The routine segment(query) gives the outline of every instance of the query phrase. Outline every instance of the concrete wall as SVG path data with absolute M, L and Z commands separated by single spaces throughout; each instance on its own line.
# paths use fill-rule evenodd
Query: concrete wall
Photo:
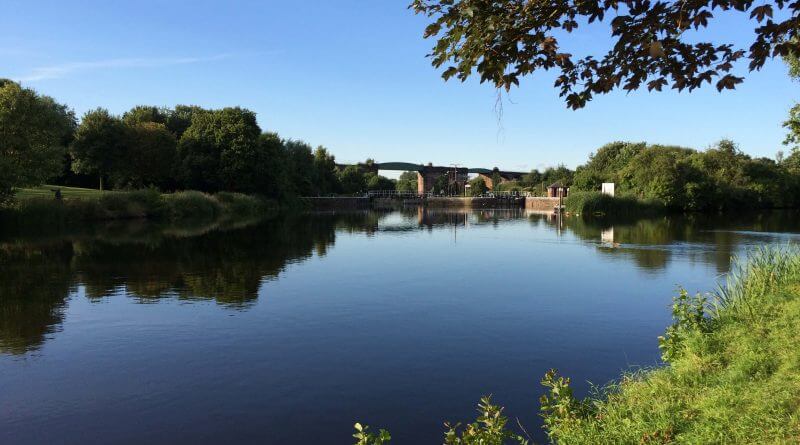
M 334 210 L 363 209 L 369 209 L 371 204 L 369 198 L 361 197 L 310 197 L 303 199 L 310 204 L 311 209 L 318 210 Z
M 529 210 L 545 212 L 553 212 L 555 208 L 559 205 L 559 198 L 539 197 L 525 197 L 525 208 Z
M 458 208 L 498 208 L 521 207 L 524 205 L 524 198 L 511 199 L 480 197 L 431 197 L 426 200 L 427 206 L 439 208 L 441 207 Z

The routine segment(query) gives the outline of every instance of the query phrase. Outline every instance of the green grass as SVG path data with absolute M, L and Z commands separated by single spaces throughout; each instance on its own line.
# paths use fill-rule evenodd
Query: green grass
M 733 269 L 726 284 L 703 305 L 703 299 L 682 294 L 674 306 L 675 323 L 661 340 L 662 351 L 669 362 L 667 367 L 625 375 L 619 382 L 608 386 L 594 398 L 563 403 L 570 408 L 560 413 L 549 409 L 544 413 L 552 442 L 562 444 L 640 444 L 644 443 L 709 444 L 727 443 L 734 444 L 800 443 L 800 254 L 796 249 L 760 249 Z
M 584 216 L 602 216 L 621 217 L 655 215 L 666 212 L 665 207 L 660 203 L 652 201 L 643 201 L 631 196 L 611 196 L 597 192 L 585 192 L 577 191 L 569 194 L 564 203 L 567 212 Z
M 278 203 L 257 197 L 238 193 L 222 192 L 213 195 L 196 191 L 185 191 L 167 194 L 163 194 L 151 189 L 127 191 L 104 191 L 67 187 L 61 187 L 63 200 L 56 200 L 50 186 L 37 187 L 18 191 L 16 201 L 9 206 L 0 209 L 0 223 L 7 228 L 15 227 L 38 230 L 49 230 L 82 224 L 87 222 L 129 219 L 177 220 L 194 219 L 207 221 L 221 219 L 232 221 L 262 216 L 276 209 Z
M 60 189 L 63 197 L 66 198 L 73 198 L 96 199 L 104 194 L 100 190 L 74 187 L 70 187 L 51 185 L 43 185 L 38 187 L 17 189 L 15 195 L 16 199 L 43 198 L 54 199 L 54 194 L 53 190 Z

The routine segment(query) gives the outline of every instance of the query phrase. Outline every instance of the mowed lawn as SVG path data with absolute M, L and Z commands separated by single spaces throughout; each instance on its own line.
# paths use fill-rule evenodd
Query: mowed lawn
M 43 185 L 38 187 L 17 189 L 16 196 L 18 199 L 37 198 L 54 198 L 55 194 L 53 190 L 60 189 L 63 197 L 66 198 L 73 198 L 96 199 L 100 197 L 102 192 L 96 189 L 48 185 Z

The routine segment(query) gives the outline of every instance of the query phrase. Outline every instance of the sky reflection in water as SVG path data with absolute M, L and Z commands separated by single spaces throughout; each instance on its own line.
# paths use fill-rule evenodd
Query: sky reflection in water
M 730 256 L 765 243 L 787 244 L 800 232 L 795 213 L 778 212 L 738 217 L 672 217 L 617 223 L 555 218 L 512 210 L 461 212 L 410 209 L 402 212 L 295 215 L 237 227 L 164 226 L 142 223 L 116 224 L 45 237 L 6 233 L 0 240 L 0 443 L 214 443 L 223 441 L 297 444 L 348 443 L 355 420 L 390 429 L 397 443 L 440 443 L 443 422 L 474 419 L 474 406 L 481 395 L 490 394 L 542 441 L 538 411 L 539 379 L 551 366 L 572 377 L 580 394 L 588 391 L 587 381 L 603 383 L 618 376 L 620 370 L 658 365 L 657 337 L 669 323 L 669 303 L 679 284 L 691 291 L 707 291 L 730 268 Z

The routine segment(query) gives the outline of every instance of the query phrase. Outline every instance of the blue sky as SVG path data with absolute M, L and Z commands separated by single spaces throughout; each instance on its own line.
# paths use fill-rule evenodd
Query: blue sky
M 208 1 L 4 1 L 0 16 L 0 77 L 10 77 L 73 107 L 78 114 L 101 105 L 118 114 L 137 104 L 167 105 L 195 104 L 207 107 L 244 106 L 256 112 L 262 129 L 329 148 L 341 162 L 352 162 L 371 157 L 381 162 L 401 161 L 524 170 L 562 163 L 574 168 L 601 144 L 617 140 L 644 141 L 704 148 L 724 137 L 733 139 L 750 155 L 772 157 L 783 148 L 781 123 L 800 92 L 780 60 L 770 61 L 762 71 L 751 74 L 735 92 L 718 93 L 712 88 L 689 93 L 615 93 L 597 98 L 581 111 L 567 110 L 552 85 L 554 75 L 548 72 L 525 80 L 504 99 L 502 119 L 495 110 L 496 91 L 475 81 L 445 83 L 425 58 L 433 42 L 421 39 L 426 20 L 406 9 L 407 0 L 214 2 Z M 601 26 L 576 33 L 568 48 L 573 54 L 598 53 L 608 44 L 608 30 Z M 753 31 L 740 16 L 732 15 L 713 25 L 710 35 L 746 44 Z

